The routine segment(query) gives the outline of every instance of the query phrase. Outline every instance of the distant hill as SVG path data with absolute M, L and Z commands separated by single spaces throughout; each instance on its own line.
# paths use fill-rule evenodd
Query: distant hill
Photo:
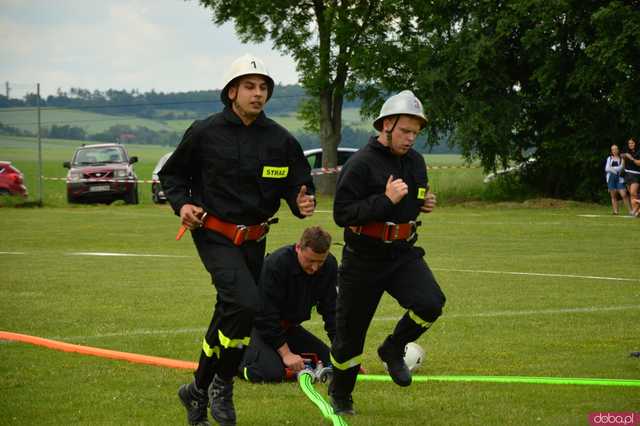
M 105 114 L 131 115 L 143 118 L 176 119 L 196 118 L 205 116 L 222 110 L 223 106 L 220 100 L 220 90 L 195 91 L 172 93 L 155 92 L 155 91 L 141 93 L 135 90 L 130 91 L 110 89 L 106 91 L 91 91 L 79 88 L 73 88 L 68 92 L 61 91 L 56 95 L 51 95 L 40 101 L 41 107 L 51 107 L 82 110 Z M 267 111 L 271 114 L 280 114 L 293 113 L 297 111 L 301 102 L 308 96 L 305 91 L 300 85 L 277 85 L 267 107 Z M 28 93 L 23 99 L 10 99 L 0 94 L 0 108 L 33 107 L 37 105 L 37 95 Z M 360 102 L 346 102 L 345 107 L 359 107 Z
M 73 88 L 69 93 L 61 92 L 54 96 L 49 96 L 41 102 L 42 136 L 55 139 L 69 139 L 93 141 L 116 141 L 131 143 L 175 146 L 180 140 L 184 132 L 193 121 L 222 110 L 219 90 L 173 93 L 109 90 L 102 92 Z M 295 135 L 305 149 L 319 146 L 319 136 L 305 131 L 297 113 L 300 103 L 308 96 L 300 85 L 278 85 L 266 108 L 267 115 L 282 125 Z M 0 134 L 26 136 L 36 136 L 37 130 L 36 95 L 29 94 L 22 99 L 8 99 L 0 94 Z M 360 115 L 360 102 L 345 102 L 343 113 L 343 125 L 342 146 L 359 147 L 365 144 L 371 135 L 376 134 L 369 119 L 363 119 Z M 441 142 L 432 152 L 437 153 L 454 152 Z M 423 138 L 416 143 L 416 150 L 427 152 Z

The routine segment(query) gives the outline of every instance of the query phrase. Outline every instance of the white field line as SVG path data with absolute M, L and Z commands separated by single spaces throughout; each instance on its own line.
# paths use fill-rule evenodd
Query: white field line
M 180 255 L 158 254 L 123 253 L 105 252 L 71 252 L 67 253 L 63 253 L 66 255 L 75 256 L 87 256 L 110 257 L 148 257 L 171 258 L 187 258 L 192 256 Z M 0 255 L 26 255 L 26 252 L 8 252 L 0 251 Z
M 594 313 L 640 309 L 640 305 L 622 305 L 620 306 L 586 307 L 580 308 L 560 308 L 556 309 L 495 311 L 466 314 L 443 314 L 443 319 L 454 318 L 482 318 L 520 316 L 549 315 L 587 313 Z M 63 336 L 51 337 L 49 339 L 75 341 L 85 339 L 97 339 L 115 337 L 146 336 L 155 335 L 171 335 L 197 333 L 204 334 L 207 327 L 190 327 L 188 328 L 166 329 L 142 329 L 118 332 L 105 333 L 83 336 Z M 401 318 L 402 314 L 395 316 L 380 316 L 374 317 L 372 321 L 377 322 L 396 322 Z M 306 325 L 322 325 L 322 320 L 314 320 L 303 323 Z
M 472 270 L 462 269 L 440 268 L 431 268 L 435 271 L 452 272 L 487 274 L 502 274 L 511 275 L 534 276 L 560 278 L 571 278 L 584 279 L 603 280 L 616 281 L 639 282 L 640 279 L 628 278 L 611 277 L 593 276 L 589 276 L 566 274 L 540 273 L 526 272 L 499 271 L 485 270 Z
M 475 270 L 446 268 L 431 268 L 435 271 L 452 272 L 473 273 L 496 274 L 531 276 L 549 277 L 558 278 L 571 278 L 616 281 L 639 282 L 640 279 L 614 277 L 588 276 L 568 274 L 541 273 L 529 272 L 500 271 L 486 270 Z M 128 257 L 149 257 L 172 258 L 186 258 L 190 256 L 182 255 L 155 254 L 133 253 L 96 252 L 72 252 L 65 255 L 81 256 Z M 0 254 L 26 254 L 22 252 L 0 252 Z
M 626 215 L 627 214 L 616 215 L 608 214 L 610 215 L 594 214 L 579 214 L 578 217 L 592 218 L 596 218 L 603 217 L 610 218 L 614 217 L 626 219 L 632 219 L 636 218 L 634 216 Z
M 185 258 L 190 256 L 178 255 L 150 254 L 123 253 L 104 252 L 74 252 L 70 253 L 66 253 L 66 255 L 79 256 L 103 256 L 110 257 L 108 256 L 119 257 L 150 257 L 173 258 Z

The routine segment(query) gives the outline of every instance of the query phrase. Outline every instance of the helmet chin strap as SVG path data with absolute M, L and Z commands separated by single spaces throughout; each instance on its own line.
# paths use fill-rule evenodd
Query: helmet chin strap
M 386 138 L 389 145 L 390 146 L 392 142 L 392 133 L 396 126 L 399 120 L 399 115 L 397 115 L 391 129 L 387 131 L 385 131 L 386 135 Z

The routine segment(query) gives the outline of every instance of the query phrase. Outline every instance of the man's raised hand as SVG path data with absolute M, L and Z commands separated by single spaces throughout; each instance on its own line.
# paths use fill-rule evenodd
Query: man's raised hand
M 386 184 L 385 195 L 390 199 L 393 204 L 397 204 L 399 202 L 407 195 L 408 191 L 408 185 L 401 179 L 394 179 L 393 175 L 390 175 Z
M 307 194 L 307 189 L 306 185 L 302 185 L 299 192 L 297 196 L 296 202 L 300 213 L 304 216 L 310 216 L 314 213 L 315 207 L 315 198 L 312 194 Z

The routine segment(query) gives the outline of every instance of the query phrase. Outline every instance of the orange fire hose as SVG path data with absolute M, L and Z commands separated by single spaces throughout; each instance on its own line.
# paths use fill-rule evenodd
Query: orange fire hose
M 5 340 L 21 342 L 44 347 L 56 350 L 119 360 L 125 360 L 130 362 L 178 369 L 195 370 L 197 367 L 197 363 L 159 357 L 130 353 L 74 344 L 22 334 L 3 331 L 0 331 L 0 340 Z

